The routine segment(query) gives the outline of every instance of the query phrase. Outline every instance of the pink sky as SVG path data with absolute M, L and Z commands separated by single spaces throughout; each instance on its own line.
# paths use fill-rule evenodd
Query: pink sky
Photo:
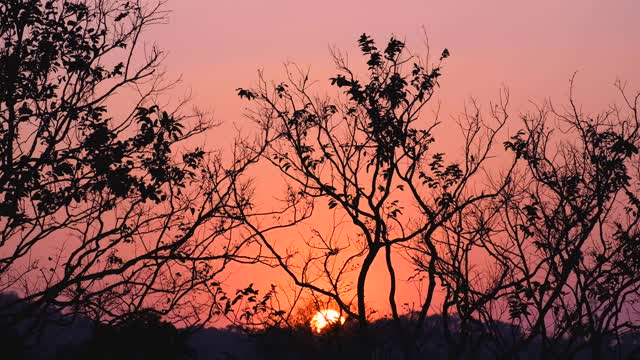
M 639 0 L 566 0 L 512 1 L 502 0 L 428 1 L 326 0 L 322 1 L 262 0 L 231 1 L 227 0 L 169 0 L 166 7 L 171 10 L 169 24 L 155 28 L 145 38 L 168 51 L 166 66 L 169 78 L 183 76 L 182 91 L 191 90 L 195 106 L 215 111 L 215 119 L 225 122 L 221 128 L 206 139 L 208 148 L 222 145 L 232 136 L 233 126 L 244 128 L 243 108 L 248 104 L 236 98 L 235 89 L 255 84 L 257 68 L 264 68 L 268 79 L 284 79 L 283 63 L 289 60 L 311 68 L 311 77 L 325 83 L 333 69 L 328 49 L 333 45 L 350 53 L 352 62 L 358 61 L 355 40 L 363 32 L 371 34 L 382 44 L 392 33 L 406 41 L 409 48 L 418 53 L 425 51 L 423 29 L 428 33 L 432 52 L 436 57 L 445 46 L 452 52 L 444 67 L 440 94 L 445 118 L 459 113 L 466 99 L 473 96 L 483 103 L 496 99 L 501 86 L 509 87 L 512 97 L 512 117 L 529 109 L 528 100 L 541 101 L 549 97 L 558 104 L 567 99 L 569 77 L 577 71 L 576 96 L 586 109 L 601 110 L 609 103 L 619 100 L 612 85 L 616 79 L 627 80 L 630 90 L 640 89 L 640 31 L 637 26 L 640 4 Z M 372 292 L 371 302 L 384 302 L 384 289 Z
M 578 71 L 578 93 L 587 102 L 602 97 L 603 87 L 607 87 L 618 77 L 640 88 L 640 32 L 637 27 L 637 17 L 640 12 L 640 2 L 633 0 L 570 0 L 514 1 L 500 0 L 478 1 L 403 1 L 349 0 L 301 1 L 279 0 L 214 1 L 198 0 L 181 1 L 169 0 L 166 7 L 172 10 L 169 24 L 155 29 L 147 38 L 170 52 L 166 64 L 170 74 L 184 76 L 184 85 L 192 89 L 198 104 L 215 109 L 222 121 L 239 121 L 242 109 L 234 101 L 234 89 L 254 83 L 257 68 L 264 67 L 269 77 L 282 78 L 281 64 L 285 61 L 293 61 L 319 71 L 331 65 L 328 50 L 329 45 L 352 51 L 358 35 L 364 32 L 372 34 L 381 42 L 393 33 L 405 39 L 409 47 L 418 52 L 423 50 L 423 26 L 427 30 L 433 51 L 437 53 L 444 47 L 450 48 L 452 55 L 446 65 L 442 93 L 453 106 L 471 95 L 487 100 L 496 96 L 499 87 L 505 83 L 517 99 L 538 99 L 550 96 L 554 98 L 566 94 L 567 80 L 574 71 Z

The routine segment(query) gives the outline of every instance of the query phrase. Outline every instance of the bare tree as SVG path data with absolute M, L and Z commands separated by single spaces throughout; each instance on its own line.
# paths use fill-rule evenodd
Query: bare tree
M 478 347 L 486 346 L 485 336 L 487 332 L 480 320 L 479 313 L 511 284 L 507 281 L 508 268 L 496 261 L 486 261 L 492 258 L 486 244 L 492 242 L 496 232 L 493 228 L 500 215 L 493 203 L 512 181 L 515 163 L 513 157 L 497 153 L 494 148 L 498 132 L 508 119 L 509 92 L 503 89 L 498 103 L 491 103 L 489 112 L 484 112 L 476 100 L 471 100 L 458 120 L 464 142 L 462 153 L 463 165 L 461 178 L 455 182 L 451 191 L 442 186 L 444 195 L 450 194 L 454 200 L 451 206 L 444 208 L 436 229 L 427 241 L 423 239 L 407 246 L 408 253 L 417 269 L 414 279 L 427 278 L 431 291 L 436 291 L 436 282 L 440 283 L 438 290 L 442 295 L 442 304 L 434 312 L 442 316 L 440 323 L 447 346 L 448 357 L 452 359 L 479 357 Z M 423 322 L 423 313 L 419 312 L 417 320 L 420 327 Z
M 622 107 L 612 106 L 602 113 L 588 114 L 582 111 L 571 95 L 567 109 L 559 111 L 548 103 L 540 107 L 537 112 L 523 117 L 525 128 L 504 145 L 521 160 L 520 176 L 506 188 L 500 199 L 499 221 L 493 229 L 501 234 L 487 244 L 494 259 L 506 269 L 509 286 L 503 289 L 494 301 L 494 309 L 486 311 L 484 321 L 488 324 L 507 319 L 496 311 L 498 303 L 507 304 L 508 318 L 523 330 L 513 347 L 508 347 L 507 356 L 514 356 L 533 344 L 541 345 L 540 358 L 563 356 L 569 358 L 586 349 L 595 360 L 603 358 L 611 345 L 627 332 L 637 329 L 636 303 L 640 284 L 637 269 L 638 219 L 638 147 L 639 141 L 638 94 L 630 98 L 621 83 L 616 83 L 624 102 Z
M 273 264 L 283 269 L 297 285 L 333 302 L 350 317 L 358 321 L 365 355 L 372 344 L 367 343 L 367 329 L 372 310 L 367 307 L 365 290 L 373 262 L 378 258 L 384 259 L 389 278 L 376 278 L 375 282 L 389 281 L 388 303 L 404 344 L 405 354 L 409 356 L 433 300 L 436 289 L 438 263 L 442 260 L 441 239 L 449 224 L 470 212 L 483 201 L 496 196 L 502 186 L 490 191 L 474 191 L 474 187 L 484 175 L 482 170 L 497 133 L 506 121 L 507 95 L 493 113 L 495 124 L 490 128 L 478 118 L 462 123 L 465 151 L 461 161 L 446 162 L 444 154 L 433 151 L 433 130 L 439 123 L 437 117 L 430 122 L 421 115 L 435 93 L 441 72 L 439 63 L 450 54 L 444 49 L 437 65 L 430 66 L 427 62 L 409 54 L 403 42 L 393 37 L 382 51 L 368 35 L 361 35 L 359 45 L 368 67 L 367 75 L 360 80 L 340 53 L 334 52 L 334 59 L 339 72 L 330 82 L 343 91 L 344 96 L 337 99 L 315 97 L 311 92 L 308 74 L 294 66 L 288 66 L 289 77 L 285 83 L 268 84 L 261 76 L 257 89 L 239 89 L 239 95 L 256 103 L 251 116 L 262 129 L 266 149 L 263 158 L 277 168 L 287 180 L 287 194 L 280 221 L 268 221 L 248 215 L 246 221 L 274 258 Z M 420 303 L 416 325 L 409 330 L 402 324 L 396 298 L 398 279 L 395 261 L 406 251 L 423 266 L 427 276 L 427 291 Z M 274 228 L 301 223 L 315 211 L 327 211 L 333 215 L 333 226 L 327 231 L 318 228 L 288 248 L 268 232 Z M 340 235 L 341 228 L 350 235 Z

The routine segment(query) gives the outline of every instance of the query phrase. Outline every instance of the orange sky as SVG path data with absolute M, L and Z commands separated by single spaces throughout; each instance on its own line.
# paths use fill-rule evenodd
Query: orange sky
M 496 99 L 501 86 L 509 87 L 512 98 L 511 116 L 530 109 L 529 100 L 540 101 L 550 97 L 557 104 L 567 99 L 569 77 L 577 71 L 576 96 L 586 109 L 597 110 L 618 99 L 612 84 L 618 78 L 628 81 L 630 90 L 640 89 L 640 31 L 637 26 L 640 4 L 639 0 L 565 0 L 519 1 L 498 0 L 430 1 L 326 0 L 322 1 L 264 0 L 180 0 L 169 0 L 166 7 L 172 11 L 169 24 L 155 28 L 146 35 L 146 41 L 155 42 L 169 53 L 165 65 L 170 78 L 182 76 L 181 92 L 192 91 L 194 105 L 214 112 L 216 119 L 225 123 L 205 140 L 208 148 L 224 145 L 234 134 L 234 127 L 245 129 L 250 127 L 242 115 L 247 103 L 237 98 L 235 88 L 252 86 L 257 78 L 256 69 L 264 68 L 268 79 L 281 80 L 284 76 L 282 65 L 286 60 L 311 67 L 311 77 L 325 83 L 333 70 L 328 48 L 333 45 L 350 53 L 352 62 L 358 61 L 355 41 L 361 33 L 368 32 L 382 44 L 392 33 L 404 40 L 412 51 L 424 53 L 423 26 L 429 36 L 432 53 L 436 56 L 446 46 L 452 55 L 445 63 L 438 100 L 442 102 L 444 120 L 460 112 L 465 100 L 472 96 L 484 104 Z M 386 295 L 383 288 L 372 288 L 367 297 L 372 305 L 384 304 Z M 265 271 L 263 282 L 278 281 L 277 275 Z M 400 295 L 409 300 L 413 289 L 403 289 Z M 438 138 L 456 135 L 443 131 Z M 513 132 L 518 126 L 515 122 L 507 131 Z

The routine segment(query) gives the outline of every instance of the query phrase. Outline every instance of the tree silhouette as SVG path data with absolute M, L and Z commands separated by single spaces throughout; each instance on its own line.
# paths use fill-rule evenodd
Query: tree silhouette
M 164 359 L 168 360 L 193 358 L 193 351 L 188 344 L 188 333 L 177 330 L 173 324 L 161 320 L 157 312 L 150 309 L 143 309 L 139 311 L 127 314 L 113 324 L 97 324 L 92 337 L 88 342 L 75 349 L 61 353 L 61 358 L 68 359 L 129 359 L 133 360 L 144 359 Z
M 491 345 L 495 357 L 508 358 L 527 356 L 599 359 L 623 355 L 622 340 L 628 334 L 635 334 L 638 326 L 636 304 L 640 284 L 634 266 L 634 251 L 638 238 L 638 120 L 637 111 L 638 95 L 628 96 L 622 83 L 617 82 L 624 105 L 596 114 L 583 113 L 571 94 L 567 109 L 560 111 L 547 103 L 521 118 L 525 127 L 504 143 L 506 150 L 514 154 L 518 163 L 501 192 L 476 213 L 481 217 L 469 217 L 449 226 L 444 237 L 447 248 L 452 249 L 436 266 L 436 275 L 441 277 L 446 295 L 442 315 L 447 320 L 449 308 L 454 310 L 456 326 L 443 325 L 452 358 L 464 358 L 474 353 L 474 347 Z M 504 323 L 511 323 L 515 327 L 505 328 Z
M 182 103 L 172 111 L 163 111 L 154 101 L 171 85 L 164 82 L 159 66 L 164 55 L 155 46 L 142 53 L 141 35 L 148 27 L 164 22 L 166 14 L 161 4 L 142 1 L 89 1 L 10 0 L 0 3 L 0 234 L 0 291 L 17 290 L 24 306 L 6 303 L 1 312 L 9 315 L 11 307 L 26 312 L 56 308 L 66 314 L 83 313 L 94 319 L 110 321 L 147 307 L 185 324 L 202 323 L 219 312 L 221 289 L 215 279 L 230 261 L 256 261 L 239 253 L 249 239 L 230 235 L 240 224 L 231 216 L 249 204 L 246 185 L 240 180 L 245 168 L 255 160 L 240 150 L 226 163 L 219 154 L 185 146 L 184 141 L 216 125 L 203 114 L 181 115 Z M 135 103 L 128 110 L 115 99 L 119 93 Z
M 327 299 L 359 323 L 362 355 L 367 358 L 371 344 L 367 331 L 371 318 L 365 300 L 365 285 L 372 262 L 379 256 L 384 259 L 389 277 L 389 306 L 407 358 L 411 357 L 439 283 L 444 297 L 440 311 L 449 358 L 467 358 L 488 345 L 496 356 L 510 358 L 534 348 L 543 357 L 588 355 L 597 360 L 611 353 L 611 344 L 637 328 L 635 304 L 639 286 L 635 264 L 638 235 L 638 95 L 629 98 L 621 82 L 617 84 L 625 104 L 595 115 L 582 113 L 572 95 L 565 113 L 545 104 L 535 114 L 523 116 L 524 129 L 505 142 L 504 160 L 498 169 L 487 166 L 498 134 L 507 121 L 509 93 L 505 90 L 489 112 L 490 123 L 476 101 L 459 120 L 465 145 L 458 162 L 445 162 L 445 155 L 434 151 L 433 131 L 439 121 L 427 122 L 419 115 L 437 88 L 441 65 L 428 67 L 405 53 L 404 44 L 393 37 L 383 51 L 365 34 L 358 41 L 369 71 L 364 79 L 358 78 L 340 53 L 333 53 L 339 72 L 330 83 L 343 91 L 345 97 L 337 99 L 316 97 L 311 92 L 308 74 L 291 64 L 287 69 L 289 76 L 286 82 L 270 84 L 261 77 L 256 89 L 238 89 L 238 95 L 256 104 L 249 116 L 261 126 L 266 148 L 262 157 L 281 172 L 288 183 L 281 217 L 270 222 L 245 213 L 245 220 L 273 256 L 272 265 L 282 268 L 298 287 L 308 290 L 312 297 Z M 398 253 L 406 253 L 418 270 L 414 280 L 425 279 L 427 288 L 412 321 L 402 323 L 395 297 L 397 282 L 394 263 Z M 326 206 L 333 217 L 333 230 L 312 229 L 309 236 L 285 245 L 270 231 L 303 223 L 319 210 L 317 206 Z M 556 128 L 563 133 L 555 143 L 551 135 Z M 346 229 L 350 236 L 340 236 L 341 229 Z M 450 54 L 444 50 L 440 62 Z M 549 125 L 553 116 L 559 124 Z
M 308 74 L 289 75 L 288 81 L 270 86 L 262 77 L 256 89 L 238 89 L 238 95 L 254 102 L 257 106 L 251 116 L 262 128 L 266 146 L 263 158 L 277 168 L 288 181 L 284 221 L 270 226 L 258 226 L 255 217 L 246 216 L 246 220 L 273 255 L 275 265 L 283 268 L 296 284 L 337 304 L 341 310 L 359 323 L 364 358 L 370 345 L 366 333 L 371 314 L 365 303 L 365 286 L 373 262 L 379 257 L 384 259 L 389 277 L 389 304 L 399 332 L 404 334 L 406 352 L 409 357 L 433 299 L 437 280 L 436 267 L 441 258 L 438 239 L 451 221 L 465 217 L 483 202 L 497 195 L 504 183 L 489 191 L 474 192 L 472 184 L 481 172 L 497 133 L 506 121 L 507 96 L 493 114 L 494 127 L 488 126 L 478 118 L 467 117 L 460 127 L 466 144 L 462 162 L 447 162 L 444 154 L 432 149 L 435 141 L 433 130 L 439 123 L 438 119 L 428 122 L 420 115 L 435 93 L 441 73 L 440 65 L 429 66 L 424 61 L 409 55 L 403 42 L 392 37 L 384 49 L 378 49 L 373 39 L 365 34 L 358 41 L 368 69 L 365 79 L 359 79 L 339 53 L 333 53 L 339 72 L 330 82 L 345 94 L 341 99 L 317 98 L 310 93 Z M 406 250 L 420 260 L 426 260 L 428 290 L 420 302 L 417 321 L 412 329 L 405 329 L 396 302 L 397 276 L 393 259 Z M 316 229 L 305 243 L 293 244 L 293 249 L 284 249 L 267 233 L 274 228 L 296 224 L 311 216 L 318 203 L 333 211 L 334 227 L 345 227 L 353 235 L 342 239 L 334 229 L 326 235 Z M 445 48 L 439 62 L 450 55 Z M 302 256 L 294 255 L 298 249 Z
M 0 337 L 13 345 L 2 350 L 17 358 L 46 323 L 90 318 L 96 326 L 94 336 L 85 346 L 60 356 L 67 358 L 176 358 L 193 356 L 187 345 L 188 334 L 214 317 L 223 316 L 263 342 L 273 358 L 287 355 L 287 343 L 303 356 L 321 358 L 342 356 L 419 358 L 430 351 L 451 358 L 593 358 L 633 356 L 633 340 L 639 331 L 640 253 L 640 183 L 638 93 L 630 96 L 622 83 L 616 82 L 623 104 L 592 115 L 582 111 L 571 93 L 567 108 L 560 110 L 546 102 L 522 118 L 523 129 L 508 139 L 495 162 L 497 138 L 508 120 L 509 93 L 505 90 L 486 113 L 475 101 L 458 120 L 462 152 L 442 154 L 435 136 L 440 117 L 424 115 L 437 91 L 447 48 L 435 62 L 412 55 L 395 36 L 381 48 L 365 33 L 357 40 L 366 70 L 360 75 L 337 50 L 332 53 L 338 72 L 329 82 L 340 93 L 335 97 L 314 95 L 308 72 L 288 64 L 286 82 L 269 83 L 261 73 L 256 88 L 238 88 L 238 95 L 252 102 L 250 117 L 259 127 L 258 141 L 236 140 L 231 159 L 187 143 L 216 125 L 203 113 L 185 115 L 186 100 L 173 107 L 159 105 L 159 97 L 174 84 L 163 81 L 161 50 L 142 46 L 142 32 L 166 19 L 162 2 L 128 1 L 5 0 L 0 5 L 0 293 L 18 292 L 0 303 Z M 231 262 L 267 265 L 281 269 L 296 286 L 287 310 L 279 303 L 277 287 L 261 295 L 252 283 L 230 295 L 221 288 L 219 277 Z M 247 168 L 260 160 L 273 167 L 285 180 L 285 196 L 265 212 L 253 203 L 253 184 L 245 178 Z M 315 336 L 307 324 L 294 314 L 306 300 L 308 313 L 335 306 L 349 320 Z M 398 264 L 405 259 L 416 268 L 412 280 L 424 287 L 415 308 L 398 306 L 396 293 L 399 286 Z M 367 303 L 367 284 L 387 282 L 390 319 L 377 319 Z M 301 229 L 299 239 L 286 243 L 278 237 L 291 228 Z M 371 268 L 377 260 L 385 265 L 386 276 L 373 279 Z M 316 218 L 330 221 L 303 229 Z M 187 325 L 190 331 L 178 331 L 176 325 Z M 433 300 L 439 291 L 443 302 Z
M 507 240 L 493 243 L 495 257 L 509 268 L 509 278 L 514 282 L 505 294 L 508 299 L 510 317 L 526 330 L 521 346 L 535 340 L 542 342 L 542 356 L 572 356 L 586 348 L 594 359 L 601 359 L 610 341 L 638 327 L 638 320 L 634 304 L 638 298 L 640 283 L 636 267 L 638 236 L 638 146 L 640 142 L 638 110 L 639 94 L 629 98 L 622 83 L 616 83 L 625 105 L 596 114 L 587 114 L 580 109 L 571 94 L 567 111 L 558 111 L 549 104 L 540 107 L 538 112 L 524 117 L 525 128 L 504 145 L 525 164 L 520 179 L 507 189 L 501 199 L 501 225 Z M 554 120 L 558 121 L 557 129 L 563 132 L 554 138 L 554 128 L 549 125 Z

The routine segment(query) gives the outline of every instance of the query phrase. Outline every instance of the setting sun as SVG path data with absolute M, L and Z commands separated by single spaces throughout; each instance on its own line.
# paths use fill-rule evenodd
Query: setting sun
M 319 333 L 328 325 L 337 323 L 339 320 L 340 324 L 345 324 L 345 317 L 340 315 L 338 311 L 330 309 L 326 309 L 317 312 L 310 321 L 311 328 L 315 331 Z

